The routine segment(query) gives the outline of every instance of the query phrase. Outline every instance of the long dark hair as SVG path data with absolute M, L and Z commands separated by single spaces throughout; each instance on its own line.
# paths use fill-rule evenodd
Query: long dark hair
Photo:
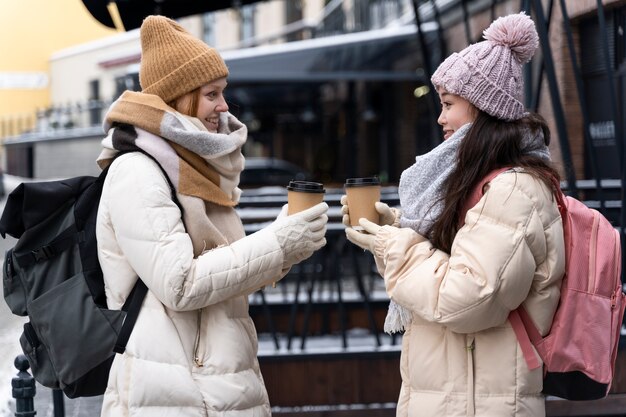
M 550 141 L 550 133 L 546 121 L 538 114 L 530 113 L 521 119 L 513 122 L 506 122 L 480 111 L 458 149 L 455 168 L 443 184 L 444 194 L 442 198 L 444 207 L 441 214 L 434 223 L 429 233 L 431 241 L 435 247 L 449 253 L 459 227 L 459 217 L 464 204 L 477 184 L 493 170 L 508 167 L 523 167 L 528 173 L 541 180 L 556 193 L 560 176 L 551 163 L 537 156 L 522 152 L 522 139 L 531 132 L 542 131 L 546 146 Z

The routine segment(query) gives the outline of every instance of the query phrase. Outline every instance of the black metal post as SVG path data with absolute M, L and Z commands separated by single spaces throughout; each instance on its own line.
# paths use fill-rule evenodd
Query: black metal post
M 461 5 L 463 14 L 464 26 L 466 41 L 468 45 L 472 44 L 473 42 L 471 35 L 470 25 L 469 18 L 469 14 L 467 6 L 466 0 L 461 0 Z
M 28 372 L 30 365 L 26 356 L 24 355 L 18 355 L 14 361 L 14 365 L 19 371 L 16 377 L 12 378 L 12 395 L 16 402 L 16 408 L 15 417 L 33 417 L 37 414 L 34 408 L 34 397 L 36 393 L 36 389 L 35 380 Z
M 605 63 L 607 80 L 609 88 L 609 97 L 611 105 L 612 118 L 614 122 L 616 135 L 616 143 L 621 156 L 625 156 L 626 146 L 622 143 L 623 139 L 621 132 L 621 124 L 618 115 L 618 107 L 616 95 L 617 90 L 615 86 L 613 70 L 613 64 L 611 60 L 607 35 L 607 28 L 604 8 L 601 0 L 597 0 L 597 12 L 598 16 L 599 32 L 602 39 L 603 49 L 603 55 Z M 622 176 L 624 179 L 625 165 L 626 161 L 622 160 L 621 162 Z M 624 217 L 621 218 L 622 226 L 624 225 Z M 621 213 L 625 213 L 623 209 Z
M 600 211 L 604 213 L 605 209 L 605 200 L 602 188 L 597 165 L 597 158 L 594 146 L 592 142 L 589 127 L 589 118 L 581 72 L 578 61 L 574 44 L 569 16 L 567 10 L 567 6 L 565 0 L 560 0 L 560 4 L 562 13 L 563 21 L 567 39 L 570 58 L 572 64 L 581 111 L 583 126 L 584 141 L 588 152 L 591 170 L 596 183 L 597 195 L 600 202 Z
M 65 417 L 64 395 L 61 389 L 53 389 L 52 392 L 53 403 L 54 413 L 54 417 Z
M 363 304 L 366 310 L 367 315 L 370 325 L 370 329 L 376 340 L 377 347 L 381 347 L 381 342 L 379 333 L 377 328 L 372 309 L 369 299 L 369 296 L 363 284 L 363 276 L 359 261 L 357 257 L 356 250 L 352 245 L 350 249 L 353 262 L 355 280 L 360 293 L 363 299 Z
M 430 80 L 433 70 L 433 68 L 430 56 L 427 52 L 427 46 L 425 38 L 423 33 L 421 29 L 421 17 L 420 19 L 418 0 L 412 0 L 413 9 L 414 9 L 416 28 L 418 37 L 418 41 L 420 45 L 422 57 L 424 64 L 424 69 L 426 73 L 426 78 Z
M 350 79 L 347 83 L 348 90 L 347 93 L 347 101 L 345 104 L 345 133 L 348 152 L 352 152 L 351 157 L 347 157 L 347 173 L 348 177 L 354 177 L 358 176 L 359 164 L 360 160 L 359 155 L 359 142 L 356 137 L 357 133 L 356 118 L 356 111 L 357 101 L 355 81 Z
M 614 81 L 613 68 L 613 64 L 611 60 L 607 35 L 607 29 L 604 8 L 601 0 L 597 0 L 597 8 L 599 31 L 602 37 L 604 59 L 605 63 L 607 80 L 609 87 L 609 98 L 611 103 L 612 117 L 615 128 L 615 139 L 621 158 L 620 162 L 621 166 L 621 191 L 620 230 L 622 247 L 626 246 L 626 193 L 624 188 L 626 183 L 626 148 L 619 118 L 618 111 L 617 99 L 615 95 L 616 89 Z M 626 266 L 626 257 L 622 256 L 622 272 Z M 625 276 L 623 271 L 622 276 Z
M 440 51 L 440 56 L 443 57 L 447 56 L 447 49 L 444 37 L 444 33 L 443 28 L 441 22 L 441 15 L 438 7 L 435 1 L 432 1 L 431 3 L 436 24 L 437 24 L 437 34 Z
M 524 73 L 524 105 L 528 109 L 533 109 L 532 105 L 533 99 L 533 85 L 534 81 L 533 76 L 533 63 L 529 61 L 528 65 L 524 65 L 523 71 Z M 520 11 L 528 11 L 528 14 L 530 14 L 530 0 L 522 0 L 522 4 L 520 6 Z M 543 73 L 543 62 L 539 69 L 539 80 L 538 85 L 540 81 Z M 537 112 L 536 108 L 534 112 Z M 493 18 L 491 20 L 493 23 Z
M 308 274 L 307 280 L 308 284 L 307 295 L 307 299 L 308 301 L 305 307 L 301 337 L 301 342 L 300 349 L 304 351 L 306 344 L 306 338 L 308 333 L 308 329 L 311 315 L 312 307 L 314 303 L 313 296 L 316 280 L 315 273 L 314 271 L 310 274 Z M 312 268 L 315 268 L 314 264 Z
M 280 346 L 277 334 L 274 326 L 272 317 L 269 306 L 266 300 L 264 289 L 258 292 L 261 299 L 262 307 L 264 314 L 266 322 L 267 320 L 268 329 L 271 335 L 274 342 L 275 347 L 276 351 L 280 349 Z
M 415 18 L 417 33 L 424 65 L 425 79 L 430 81 L 433 71 L 434 71 L 428 50 L 428 47 L 423 33 L 421 29 L 421 22 L 418 4 L 418 0 L 412 0 L 412 4 L 414 9 Z M 432 92 L 428 94 L 430 103 L 429 107 L 433 116 L 430 125 L 431 125 L 432 139 L 432 145 L 435 146 L 443 139 L 441 130 L 437 128 L 436 124 L 437 116 L 437 111 L 439 104 L 436 92 Z M 439 139 L 435 144 L 435 138 Z
M 547 29 L 547 25 L 542 6 L 541 0 L 533 0 L 538 23 L 537 28 L 542 49 L 546 73 L 551 99 L 552 106 L 555 119 L 566 176 L 568 183 L 568 194 L 577 197 L 578 193 L 571 155 L 564 114 L 561 102 L 552 56 Z
M 342 340 L 342 346 L 345 350 L 348 346 L 347 337 L 347 322 L 345 304 L 344 306 L 342 291 L 343 291 L 342 284 L 342 276 L 340 268 L 341 256 L 345 247 L 345 237 L 339 235 L 333 253 L 340 255 L 335 255 L 333 262 L 334 267 L 333 270 L 333 276 L 330 278 L 335 281 L 337 290 L 338 304 L 340 328 Z
M 290 317 L 288 326 L 287 341 L 287 350 L 291 350 L 292 340 L 295 334 L 295 328 L 297 316 L 299 301 L 299 295 L 301 283 L 303 279 L 304 273 L 302 266 L 300 263 L 297 278 L 293 304 L 292 304 L 291 308 Z
M 542 89 L 544 69 L 544 60 L 541 60 L 540 64 L 537 78 L 537 82 L 534 95 L 530 96 L 532 100 L 528 107 L 534 111 L 538 112 L 540 96 Z M 549 34 L 550 24 L 552 20 L 552 14 L 554 2 L 550 0 L 547 10 L 547 19 L 546 28 Z

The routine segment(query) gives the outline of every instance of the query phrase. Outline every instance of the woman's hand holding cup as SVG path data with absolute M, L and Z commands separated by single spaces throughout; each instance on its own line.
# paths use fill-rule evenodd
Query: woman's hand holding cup
M 363 230 L 362 226 L 358 223 L 362 217 L 377 224 L 380 221 L 378 212 L 375 207 L 375 203 L 380 201 L 380 188 L 381 190 L 380 180 L 375 177 L 351 178 L 347 179 L 345 183 L 346 199 L 341 199 L 347 203 L 342 208 L 342 222 L 346 219 L 351 227 L 356 230 Z M 343 212 L 345 207 L 346 213 Z
M 347 227 L 362 229 L 359 223 L 359 219 L 363 217 L 374 223 L 382 226 L 385 225 L 399 226 L 400 210 L 390 207 L 386 204 L 380 201 L 380 183 L 377 177 L 368 177 L 364 178 L 356 178 L 348 179 L 345 184 L 346 194 L 341 197 L 340 201 L 341 205 L 342 223 Z M 354 207 L 351 217 L 350 208 L 350 202 Z M 360 216 L 356 219 L 354 216 Z

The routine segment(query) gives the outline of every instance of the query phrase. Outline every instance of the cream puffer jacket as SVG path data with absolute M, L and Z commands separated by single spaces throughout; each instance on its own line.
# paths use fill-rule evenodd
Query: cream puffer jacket
M 514 333 L 507 319 L 510 312 L 522 303 L 544 335 L 548 331 L 558 302 L 565 261 L 562 223 L 555 200 L 547 187 L 529 174 L 518 172 L 506 172 L 495 178 L 478 204 L 467 212 L 465 223 L 454 240 L 450 255 L 434 248 L 430 242 L 410 229 L 385 226 L 376 236 L 376 260 L 390 298 L 412 311 L 412 324 L 403 337 L 401 364 L 402 385 L 397 410 L 397 416 L 428 417 L 478 416 L 482 417 L 545 416 L 545 401 L 542 395 L 542 369 L 529 371 Z
M 104 274 L 107 298 L 110 308 L 120 309 L 140 275 L 149 289 L 124 354 L 115 357 L 103 403 L 102 416 L 111 417 L 183 416 L 188 417 L 263 417 L 271 415 L 268 398 L 257 360 L 257 340 L 255 328 L 248 312 L 247 295 L 280 277 L 284 257 L 274 234 L 261 231 L 246 237 L 240 220 L 234 209 L 211 206 L 207 209 L 209 217 L 231 245 L 211 249 L 194 260 L 191 239 L 185 231 L 178 208 L 171 199 L 170 189 L 162 172 L 155 162 L 141 153 L 131 153 L 118 157 L 111 166 L 105 182 L 97 220 L 99 258 Z

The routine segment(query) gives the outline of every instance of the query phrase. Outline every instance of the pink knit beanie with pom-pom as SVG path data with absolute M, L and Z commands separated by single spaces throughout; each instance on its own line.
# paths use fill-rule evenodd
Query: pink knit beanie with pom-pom
M 483 33 L 484 41 L 469 46 L 458 53 L 453 53 L 440 65 L 431 78 L 432 83 L 438 90 L 442 88 L 448 92 L 463 97 L 479 109 L 495 117 L 508 121 L 520 119 L 524 115 L 522 66 L 532 58 L 538 46 L 538 37 L 534 22 L 524 12 L 498 18 Z

